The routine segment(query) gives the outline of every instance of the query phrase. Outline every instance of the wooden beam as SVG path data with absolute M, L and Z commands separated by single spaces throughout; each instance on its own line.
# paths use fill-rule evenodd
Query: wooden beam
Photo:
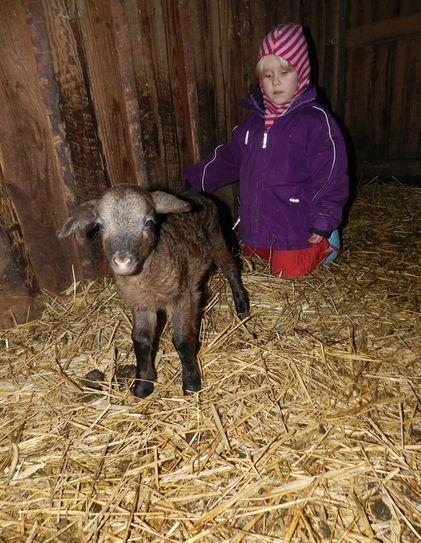
M 191 2 L 184 0 L 179 0 L 178 5 L 178 13 L 183 65 L 185 78 L 186 102 L 186 115 L 184 121 L 188 131 L 187 140 L 187 154 L 179 157 L 185 164 L 188 160 L 194 162 L 199 161 L 201 157 L 200 153 L 199 112 L 196 77 L 195 70 L 193 49 L 191 45 L 193 43 L 192 36 L 192 15 Z
M 404 159 L 402 160 L 391 160 L 377 161 L 373 160 L 361 162 L 358 168 L 359 175 L 391 176 L 421 176 L 421 160 L 417 159 Z
M 128 65 L 124 66 L 123 58 L 127 52 L 127 48 L 124 43 L 125 50 L 120 57 L 118 50 L 120 35 L 115 33 L 113 8 L 117 9 L 115 1 L 104 1 L 92 2 L 81 0 L 75 0 L 77 16 L 77 21 L 83 46 L 86 73 L 88 78 L 91 96 L 100 140 L 108 174 L 111 184 L 125 183 L 144 184 L 141 162 L 134 159 L 136 153 L 133 149 L 133 145 L 139 149 L 137 129 L 130 130 L 127 113 L 131 116 L 131 111 L 133 107 L 133 93 L 130 80 L 126 81 L 126 86 L 122 85 L 120 68 L 129 75 L 130 69 Z M 122 13 L 119 20 L 116 24 L 122 24 Z M 129 106 L 127 100 L 131 102 Z
M 393 18 L 370 24 L 355 27 L 348 30 L 346 40 L 346 47 L 349 48 L 359 47 L 374 43 L 379 43 L 407 37 L 413 35 L 421 34 L 421 12 L 409 16 Z
M 116 45 L 116 50 L 118 63 L 117 65 L 121 81 L 123 104 L 127 121 L 129 145 L 129 152 L 135 173 L 137 184 L 144 187 L 148 186 L 148 179 L 142 142 L 142 132 L 140 122 L 140 112 L 136 90 L 136 86 L 134 64 L 129 35 L 128 23 L 126 13 L 124 9 L 123 4 L 120 0 L 111 0 L 111 9 Z
M 39 2 L 15 0 L 3 0 L 0 4 L 0 108 L 2 115 L 0 126 L 0 148 L 5 187 L 12 203 L 23 238 L 30 265 L 39 287 L 58 292 L 72 282 L 72 264 L 79 279 L 83 276 L 78 247 L 74 241 L 69 241 L 65 244 L 59 243 L 54 231 L 67 214 L 66 198 L 71 199 L 72 172 L 69 163 L 51 63 L 48 53 L 48 39 L 43 24 Z
M 104 158 L 101 153 L 101 143 L 99 139 L 89 83 L 86 71 L 86 63 L 82 38 L 78 21 L 78 15 L 74 3 L 57 0 L 43 0 L 43 9 L 50 48 L 51 57 L 54 71 L 54 78 L 60 100 L 60 109 L 63 119 L 66 141 L 69 147 L 71 160 L 75 179 L 76 202 L 69 202 L 70 206 L 74 203 L 80 203 L 97 197 L 109 184 Z

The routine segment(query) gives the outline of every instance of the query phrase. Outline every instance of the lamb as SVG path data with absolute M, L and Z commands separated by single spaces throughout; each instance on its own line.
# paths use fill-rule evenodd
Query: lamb
M 249 313 L 249 298 L 242 282 L 239 268 L 222 235 L 217 207 L 212 200 L 202 195 L 187 193 L 176 195 L 157 190 L 150 191 L 131 184 L 115 186 L 106 190 L 99 199 L 86 202 L 76 209 L 57 231 L 58 238 L 64 238 L 78 230 L 98 225 L 102 235 L 102 245 L 113 274 L 117 289 L 132 309 L 133 317 L 132 339 L 136 360 L 136 377 L 133 388 L 134 395 L 143 398 L 152 393 L 157 375 L 153 359 L 153 351 L 157 336 L 158 311 L 164 311 L 172 321 L 172 341 L 181 360 L 183 388 L 184 393 L 200 391 L 201 387 L 201 377 L 197 359 L 200 313 L 201 286 L 213 264 L 219 266 L 230 283 L 237 314 L 243 320 Z

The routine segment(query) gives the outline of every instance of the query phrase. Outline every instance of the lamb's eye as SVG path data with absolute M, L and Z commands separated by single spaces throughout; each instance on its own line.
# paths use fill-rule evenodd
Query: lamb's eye
M 151 218 L 149 218 L 145 220 L 144 225 L 146 228 L 150 228 L 154 226 L 155 224 L 155 220 Z

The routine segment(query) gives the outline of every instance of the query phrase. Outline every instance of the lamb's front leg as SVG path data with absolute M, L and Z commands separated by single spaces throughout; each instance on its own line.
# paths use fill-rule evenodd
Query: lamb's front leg
M 198 293 L 185 293 L 174 307 L 172 312 L 173 330 L 172 340 L 174 345 L 181 360 L 182 367 L 183 389 L 184 392 L 198 392 L 201 388 L 201 379 L 199 367 L 197 359 L 198 337 L 198 307 L 199 297 Z
M 155 312 L 146 310 L 137 310 L 132 312 L 134 320 L 132 334 L 133 345 L 137 363 L 136 372 L 136 380 L 133 387 L 133 395 L 140 397 L 145 397 L 152 393 L 154 388 L 153 382 L 157 377 L 152 356 L 153 346 L 155 337 L 157 322 L 157 316 Z
M 250 311 L 250 306 L 248 294 L 244 287 L 242 282 L 240 269 L 225 242 L 221 234 L 218 232 L 214 234 L 212 253 L 214 256 L 215 262 L 222 270 L 222 271 L 229 281 L 233 296 L 237 314 L 242 319 L 248 316 Z

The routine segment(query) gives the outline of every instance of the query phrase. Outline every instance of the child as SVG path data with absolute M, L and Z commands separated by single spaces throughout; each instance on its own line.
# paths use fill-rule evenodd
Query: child
M 343 138 L 334 119 L 316 100 L 316 88 L 310 84 L 310 66 L 307 47 L 301 24 L 285 24 L 277 27 L 265 37 L 260 47 L 256 72 L 260 82 L 260 89 L 242 104 L 251 110 L 248 118 L 233 130 L 232 143 L 218 146 L 209 157 L 200 163 L 185 169 L 186 186 L 194 191 L 212 192 L 222 186 L 239 180 L 240 196 L 239 218 L 240 222 L 240 235 L 246 257 L 255 255 L 270 260 L 272 274 L 285 277 L 301 277 L 306 275 L 322 262 L 335 259 L 340 241 L 337 232 L 348 195 L 347 157 Z

